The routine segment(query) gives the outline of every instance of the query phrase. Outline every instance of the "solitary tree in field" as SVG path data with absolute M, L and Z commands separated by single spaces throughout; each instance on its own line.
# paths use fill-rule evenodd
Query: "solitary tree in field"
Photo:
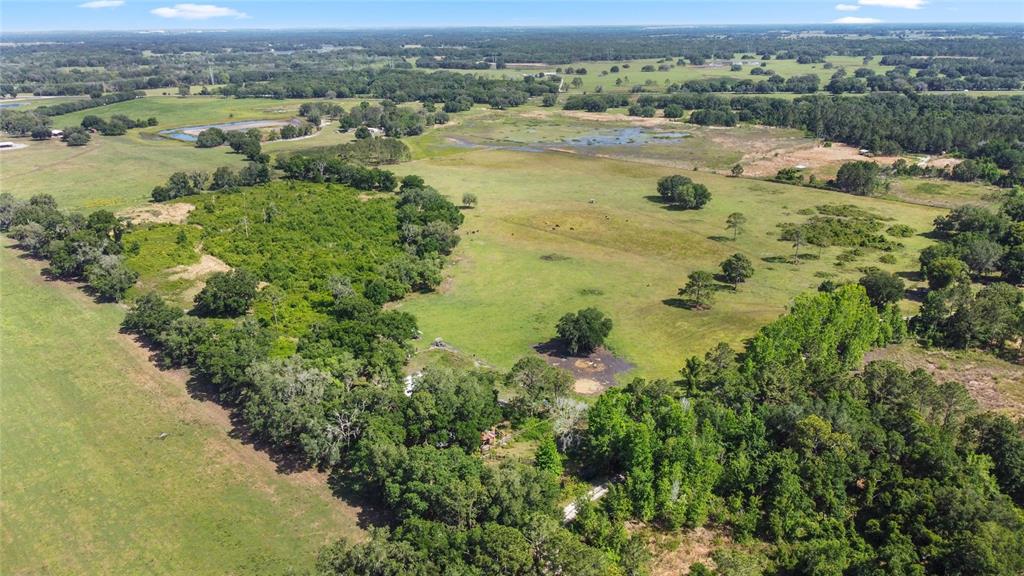
M 684 209 L 701 209 L 711 198 L 711 193 L 704 184 L 695 183 L 690 177 L 679 175 L 673 175 L 660 178 L 657 185 L 658 194 L 667 202 Z
M 191 95 L 191 86 L 187 84 L 179 84 L 178 90 L 179 96 L 184 97 Z
M 465 192 L 462 197 L 462 202 L 463 206 L 472 208 L 476 206 L 478 202 L 478 198 L 475 194 L 470 192 Z
M 557 322 L 556 329 L 559 337 L 564 343 L 569 352 L 574 355 L 589 354 L 603 344 L 612 327 L 612 321 L 596 308 L 590 307 L 575 313 L 567 313 Z
M 733 177 L 738 177 L 742 175 L 744 171 L 743 166 L 738 163 L 731 168 L 731 173 Z
M 745 215 L 739 212 L 735 212 L 728 215 L 726 221 L 726 228 L 733 231 L 733 240 L 735 241 L 739 233 L 743 231 L 743 227 L 747 221 Z
M 797 228 L 794 232 L 792 240 L 795 251 L 795 257 L 799 257 L 799 250 L 806 244 L 806 240 L 804 236 L 804 233 L 801 229 Z
M 720 264 L 723 274 L 727 281 L 735 286 L 749 279 L 753 274 L 753 266 L 749 258 L 742 254 L 736 253 L 725 260 Z
M 679 290 L 679 295 L 690 299 L 699 308 L 709 308 L 713 300 L 715 285 L 714 277 L 712 273 L 705 271 L 696 271 L 689 274 L 687 284 Z

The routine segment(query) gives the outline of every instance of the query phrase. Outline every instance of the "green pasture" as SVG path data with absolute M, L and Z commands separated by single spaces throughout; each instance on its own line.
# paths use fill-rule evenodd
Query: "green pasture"
M 819 259 L 793 264 L 784 261 L 795 252 L 790 243 L 777 241 L 778 223 L 804 221 L 797 211 L 823 204 L 853 204 L 925 231 L 940 209 L 747 179 L 737 179 L 700 172 L 682 172 L 709 187 L 714 199 L 700 211 L 673 211 L 652 200 L 658 179 L 679 169 L 557 152 L 536 153 L 494 150 L 462 150 L 457 153 L 422 159 L 396 167 L 400 173 L 416 173 L 458 202 L 463 192 L 473 192 L 479 197 L 479 207 L 467 210 L 461 244 L 448 271 L 450 278 L 438 293 L 411 297 L 400 306 L 418 318 L 425 345 L 439 337 L 466 353 L 506 369 L 535 344 L 554 338 L 554 324 L 563 313 L 594 305 L 608 313 L 615 323 L 609 342 L 613 350 L 637 366 L 636 375 L 671 378 L 689 355 L 702 353 L 721 340 L 737 345 L 762 325 L 782 314 L 795 295 L 817 287 L 826 277 L 855 281 L 864 265 L 905 272 L 917 270 L 916 253 L 930 241 L 920 236 L 902 240 L 907 246 L 896 253 L 896 265 L 879 263 L 880 252 L 868 250 L 854 262 L 837 267 L 836 257 L 844 248 L 825 248 Z M 736 292 L 721 290 L 712 310 L 696 311 L 682 308 L 676 293 L 692 270 L 718 270 L 718 264 L 735 251 L 746 254 L 755 264 L 755 277 Z M 725 229 L 726 215 L 739 210 L 749 218 L 747 232 L 733 242 Z M 801 251 L 815 258 L 818 249 L 807 247 Z
M 635 85 L 645 85 L 649 79 L 655 83 L 648 88 L 663 88 L 668 84 L 683 82 L 690 80 L 709 79 L 728 77 L 743 79 L 762 80 L 768 76 L 752 76 L 749 71 L 757 65 L 744 65 L 742 71 L 732 72 L 730 61 L 709 61 L 704 65 L 676 65 L 674 57 L 668 64 L 674 66 L 668 71 L 658 71 L 659 59 L 646 59 L 623 61 L 601 61 L 577 62 L 560 66 L 552 66 L 463 71 L 493 77 L 517 78 L 524 74 L 545 72 L 554 73 L 557 68 L 586 68 L 589 73 L 580 77 L 584 83 L 579 89 L 571 88 L 572 92 L 593 92 L 599 85 L 606 92 L 625 92 Z M 894 67 L 880 65 L 878 56 L 865 66 L 860 57 L 830 56 L 826 60 L 834 65 L 834 69 L 825 69 L 823 63 L 799 64 L 794 60 L 769 60 L 766 67 L 786 78 L 797 75 L 812 74 L 818 75 L 825 84 L 839 66 L 846 67 L 849 72 L 861 67 L 870 68 L 880 75 Z M 655 65 L 655 72 L 641 72 L 645 65 Z M 575 75 L 565 75 L 565 83 L 567 89 Z M 612 66 L 619 66 L 620 70 L 616 73 L 610 72 Z M 622 84 L 616 87 L 616 81 L 622 78 Z M 741 55 L 736 54 L 734 59 L 738 62 Z M 628 64 L 630 68 L 623 68 L 623 64 Z
M 159 127 L 132 130 L 125 136 L 94 135 L 88 146 L 69 147 L 57 140 L 38 142 L 25 138 L 19 139 L 27 148 L 0 152 L 0 190 L 22 197 L 43 193 L 53 194 L 62 207 L 86 210 L 105 208 L 114 210 L 140 204 L 148 200 L 152 187 L 164 183 L 173 172 L 198 170 L 211 171 L 222 165 L 241 169 L 245 160 L 225 146 L 209 149 L 198 149 L 193 144 L 156 136 L 157 131 L 170 127 L 243 120 L 294 117 L 300 101 L 271 101 L 259 99 L 227 99 L 207 97 L 176 98 L 145 98 L 55 117 L 54 126 L 77 124 L 85 114 L 92 113 L 107 117 L 115 113 L 123 113 L 135 118 L 157 117 L 161 123 Z M 295 150 L 305 147 L 343 143 L 352 139 L 352 134 L 340 134 L 335 123 L 326 126 L 313 136 L 301 139 L 265 143 L 266 151 L 272 153 Z M 343 105 L 354 102 L 342 101 Z
M 1000 194 L 1001 190 L 997 187 L 979 182 L 960 182 L 938 178 L 930 179 L 901 177 L 895 179 L 891 182 L 886 196 L 902 201 L 920 203 L 944 207 L 951 207 L 964 204 L 982 204 L 989 203 Z
M 94 136 L 88 145 L 81 147 L 69 147 L 57 140 L 38 142 L 23 140 L 27 148 L 0 152 L 0 190 L 25 198 L 40 193 L 52 194 L 63 208 L 91 211 L 100 208 L 115 210 L 147 202 L 153 187 L 163 183 L 174 171 L 211 170 L 224 165 L 240 168 L 244 165 L 244 157 L 231 153 L 229 148 L 198 149 L 189 144 L 141 134 L 135 129 L 124 136 Z
M 53 124 L 57 127 L 79 124 L 84 116 L 95 115 L 106 118 L 114 114 L 123 114 L 133 118 L 157 117 L 159 126 L 145 130 L 152 131 L 175 127 L 233 121 L 275 119 L 286 119 L 296 116 L 299 105 L 306 100 L 240 99 L 215 96 L 192 96 L 185 98 L 174 96 L 149 96 L 142 98 L 88 109 L 53 117 Z
M 2 424 L 0 535 L 4 552 L 0 557 L 0 574 L 282 574 L 308 571 L 320 545 L 342 537 L 361 538 L 355 510 L 331 494 L 323 478 L 305 473 L 295 476 L 279 473 L 267 456 L 229 436 L 231 426 L 221 408 L 190 396 L 181 373 L 160 371 L 150 361 L 147 352 L 118 331 L 124 308 L 114 305 L 98 305 L 72 285 L 44 280 L 37 262 L 25 260 L 5 244 L 0 250 L 2 315 L 0 322 L 2 389 L 0 416 Z

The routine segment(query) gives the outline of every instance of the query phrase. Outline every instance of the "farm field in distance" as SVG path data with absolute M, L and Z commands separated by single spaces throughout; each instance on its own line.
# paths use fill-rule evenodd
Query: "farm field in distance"
M 599 87 L 608 92 L 628 92 L 633 85 L 646 85 L 655 90 L 669 84 L 694 80 L 728 78 L 760 80 L 767 77 L 751 75 L 749 70 L 761 66 L 749 62 L 761 60 L 756 56 L 738 71 L 732 71 L 728 61 L 716 61 L 701 65 L 676 65 L 675 59 L 661 63 L 658 59 L 641 59 L 633 60 L 576 62 L 564 65 L 524 65 L 500 69 L 464 71 L 468 73 L 480 72 L 497 77 L 513 77 L 517 74 L 538 73 L 555 73 L 557 68 L 586 68 L 587 74 L 578 76 L 584 83 L 575 90 L 592 92 Z M 786 78 L 806 74 L 813 74 L 819 77 L 824 85 L 835 71 L 835 68 L 824 68 L 824 63 L 800 64 L 792 60 L 768 60 L 766 67 Z M 852 69 L 864 67 L 881 74 L 894 67 L 880 65 L 876 56 L 865 66 L 862 58 L 837 56 L 831 56 L 825 59 L 836 68 L 843 66 Z M 619 66 L 620 72 L 601 75 L 602 71 L 610 71 L 612 66 Z M 671 64 L 672 68 L 665 71 L 656 69 L 662 64 Z M 655 71 L 642 71 L 643 66 L 655 66 Z M 739 62 L 742 54 L 735 54 L 733 60 Z M 566 82 L 577 76 L 566 75 Z M 620 86 L 615 84 L 618 78 L 623 80 Z

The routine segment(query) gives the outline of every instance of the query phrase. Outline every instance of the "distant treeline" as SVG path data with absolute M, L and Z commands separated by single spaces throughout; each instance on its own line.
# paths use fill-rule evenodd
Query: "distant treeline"
M 881 154 L 896 154 L 902 152 L 939 153 L 958 152 L 969 157 L 985 157 L 995 141 L 1007 144 L 999 147 L 998 161 L 1002 169 L 1014 171 L 1024 164 L 1020 138 L 1024 133 L 1024 97 L 973 97 L 962 95 L 871 94 L 864 97 L 807 96 L 789 100 L 767 97 L 740 97 L 726 98 L 710 94 L 676 93 L 668 95 L 641 95 L 635 104 L 662 109 L 676 108 L 686 110 L 731 110 L 743 121 L 773 126 L 803 129 L 822 139 L 850 144 Z M 591 95 L 580 98 L 588 102 L 618 104 L 613 95 Z M 566 105 L 569 110 L 574 99 L 570 98 Z
M 476 103 L 502 107 L 514 106 L 524 103 L 528 97 L 557 92 L 559 83 L 557 79 L 540 79 L 529 76 L 514 80 L 485 78 L 471 75 L 439 71 L 431 74 L 399 69 L 367 69 L 311 74 L 290 71 L 279 74 L 265 71 L 231 73 L 231 83 L 219 89 L 220 94 L 242 97 L 292 98 L 344 98 L 364 96 L 389 100 L 397 103 L 416 101 L 435 103 L 444 103 L 464 98 Z
M 40 106 L 34 110 L 38 114 L 48 116 L 56 116 L 130 100 L 143 97 L 145 94 L 141 92 L 119 92 L 85 99 L 75 100 L 57 104 Z

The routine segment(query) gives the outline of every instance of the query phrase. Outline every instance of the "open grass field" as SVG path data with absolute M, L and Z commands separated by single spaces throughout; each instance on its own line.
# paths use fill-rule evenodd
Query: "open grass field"
M 565 90 L 570 93 L 593 92 L 599 88 L 606 92 L 628 92 L 632 86 L 641 85 L 648 91 L 660 91 L 670 84 L 694 80 L 728 78 L 766 80 L 767 76 L 749 74 L 752 69 L 760 66 L 749 62 L 761 62 L 758 58 L 744 61 L 742 70 L 731 71 L 731 62 L 741 62 L 741 54 L 736 54 L 731 61 L 710 61 L 703 65 L 677 65 L 675 60 L 659 63 L 658 59 L 644 59 L 624 61 L 599 61 L 577 62 L 564 65 L 512 65 L 504 69 L 466 70 L 451 70 L 457 72 L 476 74 L 497 78 L 517 78 L 524 74 L 555 73 L 558 68 L 587 68 L 588 74 L 579 76 L 583 83 L 576 89 L 569 84 L 576 75 L 565 75 Z M 871 69 L 877 74 L 883 74 L 895 67 L 881 65 L 877 56 L 865 65 L 862 58 L 850 56 L 828 56 L 825 61 L 833 65 L 827 69 L 824 63 L 799 64 L 794 60 L 769 60 L 766 67 L 785 78 L 812 73 L 820 78 L 822 88 L 839 67 L 844 67 L 850 73 L 861 67 Z M 970 91 L 969 95 L 978 96 L 1021 95 L 1024 91 Z M 777 93 L 770 96 L 784 98 L 794 98 L 802 95 L 789 93 Z M 654 65 L 655 72 L 642 72 L 644 65 Z M 673 67 L 662 72 L 656 69 L 662 64 L 668 64 Z M 619 66 L 619 72 L 611 73 L 612 66 Z M 618 79 L 622 80 L 621 84 L 615 84 Z
M 908 202 L 915 202 L 948 207 L 965 204 L 990 204 L 1002 191 L 997 187 L 979 182 L 960 182 L 942 179 L 929 179 L 902 177 L 894 180 L 890 185 L 890 190 L 885 196 Z
M 54 126 L 78 125 L 84 116 L 95 115 L 106 118 L 114 114 L 124 114 L 132 118 L 143 118 L 156 117 L 160 123 L 158 127 L 145 129 L 144 132 L 154 132 L 168 128 L 233 121 L 272 119 L 287 119 L 297 116 L 299 105 L 313 99 L 285 99 L 239 98 L 215 96 L 192 96 L 185 98 L 174 96 L 149 96 L 142 98 L 79 111 L 68 114 L 53 117 Z M 340 99 L 333 101 L 347 109 L 359 103 L 362 99 Z
M 584 83 L 579 89 L 572 88 L 571 92 L 592 92 L 599 86 L 607 92 L 627 92 L 633 85 L 644 85 L 651 81 L 650 89 L 664 88 L 668 84 L 702 79 L 731 78 L 762 80 L 768 76 L 751 76 L 750 71 L 757 64 L 746 64 L 741 71 L 732 71 L 729 61 L 717 61 L 698 66 L 690 65 L 676 65 L 675 60 L 666 63 L 674 66 L 668 71 L 658 71 L 659 59 L 640 59 L 642 60 L 577 62 L 561 66 L 549 66 L 511 67 L 500 70 L 469 70 L 464 72 L 478 73 L 493 77 L 517 77 L 522 74 L 546 72 L 555 73 L 557 68 L 586 68 L 588 73 L 580 77 Z M 857 68 L 866 67 L 881 75 L 894 67 L 880 65 L 878 56 L 865 66 L 859 57 L 831 56 L 825 60 L 833 64 L 834 69 L 826 69 L 822 63 L 799 64 L 794 60 L 769 60 L 766 67 L 786 78 L 797 75 L 812 74 L 819 76 L 824 85 L 839 66 L 845 67 L 851 72 Z M 645 65 L 654 65 L 655 72 L 641 72 Z M 620 70 L 616 73 L 610 73 L 611 66 L 619 66 Z M 575 75 L 566 75 L 566 88 Z M 621 85 L 615 85 L 618 78 L 622 79 Z M 737 54 L 734 59 L 738 62 L 741 55 Z M 622 67 L 625 62 L 630 68 Z
M 615 323 L 610 339 L 612 350 L 637 366 L 633 374 L 651 377 L 672 377 L 690 354 L 701 354 L 720 340 L 737 344 L 783 312 L 796 294 L 816 287 L 827 274 L 844 281 L 858 278 L 857 267 L 870 265 L 896 271 L 916 270 L 916 253 L 930 241 L 920 236 L 907 239 L 894 265 L 879 263 L 881 253 L 869 250 L 858 260 L 839 269 L 834 263 L 842 248 L 825 249 L 820 259 L 791 264 L 779 260 L 794 253 L 790 243 L 777 241 L 778 223 L 804 221 L 797 211 L 823 204 L 854 204 L 924 231 L 941 211 L 933 208 L 698 172 L 683 172 L 709 187 L 715 198 L 700 211 L 673 211 L 652 200 L 658 178 L 679 171 L 668 167 L 564 153 L 474 149 L 423 159 L 396 167 L 400 173 L 416 173 L 458 201 L 463 191 L 477 194 L 480 207 L 466 211 L 461 244 L 440 293 L 413 297 L 400 306 L 417 316 L 425 344 L 439 337 L 464 352 L 505 368 L 536 345 L 553 337 L 555 323 L 563 313 L 594 305 L 609 314 Z M 699 269 L 717 271 L 718 263 L 736 251 L 746 254 L 755 264 L 755 277 L 736 292 L 721 291 L 712 310 L 696 311 L 683 308 L 676 294 L 689 272 Z M 725 217 L 736 210 L 749 216 L 748 230 L 736 242 L 726 238 Z
M 319 546 L 342 537 L 360 539 L 355 510 L 331 494 L 322 475 L 314 473 L 280 474 L 266 454 L 230 437 L 232 427 L 223 408 L 188 395 L 182 373 L 157 371 L 146 352 L 117 330 L 124 309 L 113 305 L 98 305 L 72 285 L 42 279 L 39 262 L 21 259 L 7 244 L 0 249 L 2 313 L 0 371 L 4 375 L 0 414 L 3 424 L 0 488 L 3 494 L 1 574 L 298 574 L 310 567 Z
M 268 119 L 284 119 L 294 117 L 302 100 L 241 99 L 213 96 L 193 96 L 186 98 L 175 96 L 147 96 L 147 97 L 79 111 L 59 116 L 53 117 L 54 126 L 78 125 L 84 116 L 91 115 L 106 117 L 115 114 L 124 114 L 132 118 L 143 118 L 156 117 L 160 124 L 156 129 L 146 129 L 152 131 L 166 128 L 229 121 Z
M 88 145 L 81 147 L 69 147 L 59 141 L 29 142 L 27 148 L 0 152 L 0 170 L 3 176 L 1 189 L 22 198 L 41 193 L 53 194 L 62 207 L 89 211 L 102 208 L 116 210 L 148 201 L 153 186 L 164 183 L 169 175 L 176 171 L 206 170 L 211 171 L 223 165 L 239 168 L 245 163 L 242 156 L 230 153 L 230 148 L 198 149 L 188 144 L 155 137 L 146 137 L 134 130 L 125 136 L 107 137 L 96 135 Z

